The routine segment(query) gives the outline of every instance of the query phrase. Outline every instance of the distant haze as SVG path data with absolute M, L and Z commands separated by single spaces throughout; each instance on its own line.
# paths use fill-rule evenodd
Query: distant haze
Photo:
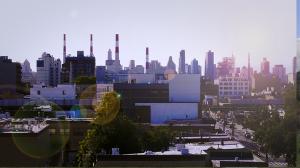
M 32 69 L 36 70 L 36 59 L 45 51 L 62 60 L 63 33 L 67 33 L 67 53 L 75 55 L 77 50 L 83 50 L 89 55 L 89 34 L 94 33 L 94 53 L 96 57 L 96 65 L 104 65 L 108 48 L 114 49 L 114 34 L 120 34 L 120 58 L 123 66 L 129 66 L 129 59 L 135 59 L 137 64 L 145 65 L 145 46 L 150 47 L 150 60 L 157 59 L 165 66 L 169 56 L 172 56 L 178 68 L 179 50 L 186 49 L 186 62 L 190 63 L 194 57 L 199 61 L 203 72 L 205 55 L 209 49 L 215 52 L 216 61 L 220 61 L 222 57 L 235 55 L 237 66 L 247 65 L 247 54 L 251 53 L 251 63 L 258 71 L 263 57 L 267 57 L 271 64 L 271 68 L 275 64 L 283 64 L 287 67 L 287 71 L 291 73 L 292 65 L 292 59 L 296 54 L 296 0 L 42 0 L 0 0 L 0 55 L 7 55 L 15 61 L 22 62 L 27 58 L 30 62 Z

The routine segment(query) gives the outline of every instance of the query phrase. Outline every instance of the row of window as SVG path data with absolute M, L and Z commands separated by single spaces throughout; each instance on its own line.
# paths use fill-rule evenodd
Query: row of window
M 233 90 L 231 89 L 236 90 L 244 90 L 242 89 L 248 90 L 248 87 L 220 87 L 220 90 Z
M 222 83 L 221 81 L 220 85 L 248 85 L 248 82 L 242 83 L 238 82 L 240 83 Z
M 40 95 L 41 93 L 41 91 L 39 90 L 37 90 L 37 95 Z M 62 95 L 66 95 L 66 93 L 63 89 L 62 94 Z
M 226 92 L 219 92 L 219 95 L 226 95 L 224 96 L 229 95 L 246 95 L 249 93 L 247 92 L 228 92 L 224 91 Z
M 221 81 L 231 81 L 229 82 L 234 81 L 249 81 L 246 79 L 240 78 L 236 78 L 234 79 L 221 79 Z

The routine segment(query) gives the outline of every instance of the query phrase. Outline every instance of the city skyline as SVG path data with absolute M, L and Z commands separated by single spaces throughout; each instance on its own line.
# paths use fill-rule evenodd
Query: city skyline
M 287 2 L 282 0 L 273 1 L 252 1 L 240 2 L 236 0 L 230 0 L 225 2 L 209 1 L 184 1 L 168 1 L 160 3 L 156 1 L 147 1 L 143 3 L 138 1 L 133 1 L 127 4 L 121 1 L 106 2 L 100 1 L 91 1 L 87 3 L 80 1 L 62 1 L 40 2 L 32 0 L 23 2 L 16 6 L 14 1 L 2 1 L 1 19 L 4 26 L 0 36 L 4 39 L 0 43 L 0 55 L 7 55 L 15 61 L 23 63 L 26 58 L 30 61 L 32 69 L 36 72 L 36 61 L 44 51 L 50 53 L 56 58 L 63 60 L 63 34 L 67 33 L 67 54 L 76 55 L 76 50 L 84 50 L 87 54 L 89 50 L 89 33 L 94 34 L 94 52 L 96 59 L 96 65 L 104 65 L 107 57 L 107 49 L 114 49 L 114 34 L 120 34 L 120 62 L 125 66 L 129 66 L 129 60 L 135 59 L 136 65 L 145 65 L 145 47 L 150 47 L 150 60 L 158 60 L 165 66 L 170 55 L 178 66 L 179 53 L 183 48 L 186 52 L 186 62 L 190 62 L 195 58 L 199 61 L 199 65 L 204 68 L 205 55 L 207 51 L 212 50 L 215 54 L 215 64 L 225 57 L 235 54 L 238 66 L 247 66 L 247 57 L 250 52 L 252 65 L 256 70 L 260 70 L 259 64 L 264 56 L 270 60 L 272 66 L 276 64 L 281 64 L 282 57 L 291 59 L 284 64 L 288 72 L 292 71 L 292 59 L 296 54 L 296 44 L 295 40 L 296 28 L 296 10 L 293 10 L 296 1 Z M 13 9 L 13 13 L 7 9 Z M 251 12 L 254 8 L 256 13 Z

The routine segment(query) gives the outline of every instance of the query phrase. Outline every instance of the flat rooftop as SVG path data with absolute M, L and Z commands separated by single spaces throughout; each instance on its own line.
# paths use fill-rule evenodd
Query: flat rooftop
M 39 133 L 49 126 L 46 122 L 43 121 L 41 122 L 34 119 L 0 119 L 0 133 L 7 134 L 22 134 L 35 133 L 33 134 Z
M 191 155 L 205 155 L 207 154 L 205 151 L 212 148 L 215 149 L 243 149 L 246 147 L 236 141 L 230 141 L 228 142 L 224 142 L 224 145 L 221 145 L 221 142 L 217 143 L 218 142 L 211 143 L 199 144 L 195 143 L 181 144 L 183 146 L 184 144 L 184 147 L 183 148 L 188 150 L 188 154 Z M 182 152 L 176 147 L 170 147 L 168 151 L 164 151 L 156 152 L 147 151 L 142 153 L 128 154 L 129 155 L 182 155 Z

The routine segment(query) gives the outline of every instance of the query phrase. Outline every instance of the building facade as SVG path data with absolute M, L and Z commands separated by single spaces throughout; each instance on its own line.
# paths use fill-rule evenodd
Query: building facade
M 60 59 L 56 59 L 51 55 L 48 53 L 44 52 L 41 57 L 37 61 L 37 66 L 36 83 L 38 84 L 42 84 L 46 86 L 56 86 L 61 83 L 61 63 Z
M 217 77 L 223 77 L 234 76 L 235 70 L 235 60 L 234 56 L 230 57 L 224 57 L 222 61 L 218 63 L 217 68 Z
M 0 93 L 8 92 L 13 93 L 15 93 L 18 87 L 21 86 L 21 77 L 22 73 L 21 70 L 22 69 L 20 64 L 16 62 L 12 62 L 12 60 L 7 57 L 9 56 L 0 56 Z
M 238 77 L 219 77 L 216 81 L 215 79 L 215 84 L 219 85 L 219 97 L 223 98 L 226 97 L 238 97 L 247 96 L 250 94 L 249 91 L 249 83 L 248 78 Z
M 186 73 L 185 70 L 185 50 L 181 50 L 180 53 L 179 60 L 179 64 L 178 68 L 180 68 L 178 70 L 179 74 L 185 74 Z
M 263 61 L 261 63 L 261 74 L 266 75 L 270 75 L 270 62 L 265 58 L 263 58 Z
M 91 77 L 95 77 L 95 57 L 91 56 L 84 56 L 84 51 L 77 51 L 77 56 L 75 57 L 66 57 L 66 62 L 63 64 L 62 69 L 62 83 L 73 83 L 77 78 L 82 76 Z
M 29 61 L 26 59 L 22 65 L 22 82 L 27 83 L 34 84 L 35 81 L 34 80 L 31 67 Z
M 277 77 L 282 83 L 288 83 L 288 77 L 286 73 L 286 68 L 282 65 L 274 65 L 273 70 L 273 75 Z
M 30 89 L 30 99 L 33 100 L 39 100 L 37 99 L 46 100 L 75 100 L 76 98 L 76 86 L 74 85 L 59 85 L 56 87 L 44 87 L 41 85 L 35 85 L 31 88 Z
M 205 62 L 205 77 L 211 80 L 214 80 L 214 68 L 215 70 L 214 65 L 214 52 L 213 52 L 209 50 L 206 55 Z

